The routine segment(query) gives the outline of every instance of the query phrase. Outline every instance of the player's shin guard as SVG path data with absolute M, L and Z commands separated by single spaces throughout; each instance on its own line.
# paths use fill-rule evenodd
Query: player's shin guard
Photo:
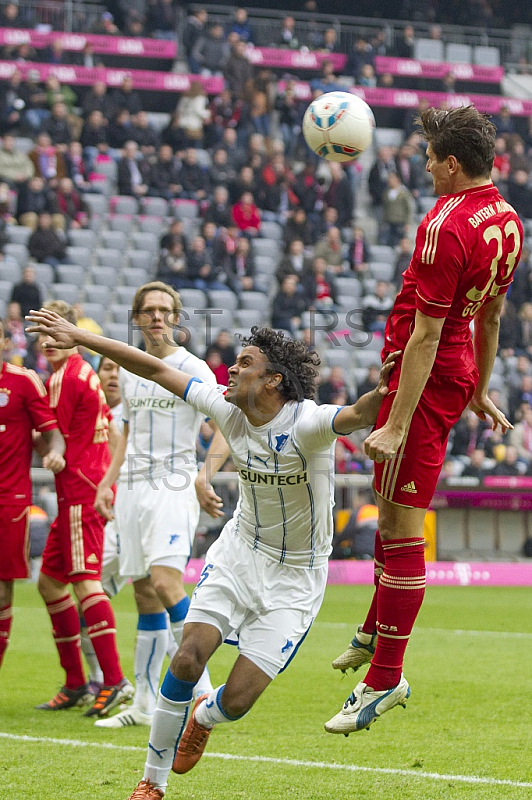
M 12 607 L 10 605 L 0 608 L 0 667 L 2 664 L 4 655 L 9 643 L 9 638 L 12 621 Z
M 97 684 L 104 684 L 103 673 L 100 667 L 96 653 L 88 632 L 86 622 L 84 617 L 80 615 L 80 639 L 81 649 L 89 670 L 89 682 Z
M 362 626 L 362 631 L 372 636 L 376 630 L 377 612 L 377 597 L 380 578 L 382 574 L 384 566 L 384 553 L 379 531 L 376 531 L 375 539 L 374 560 L 374 581 L 375 589 L 369 610 L 365 621 Z
M 160 690 L 150 733 L 144 778 L 149 780 L 164 791 L 167 785 L 168 777 L 179 741 L 188 721 L 191 706 L 194 684 L 179 680 L 168 670 Z
M 383 547 L 385 558 L 383 574 L 380 578 L 377 597 L 377 624 L 378 639 L 377 648 L 364 682 L 376 691 L 381 691 L 393 688 L 398 684 L 401 678 L 403 659 L 410 634 L 424 597 L 425 581 L 424 538 L 419 538 L 385 541 Z
M 186 596 L 172 607 L 167 608 L 170 622 L 170 629 L 175 640 L 177 647 L 179 647 L 182 638 L 186 615 L 190 604 L 190 598 Z M 196 697 L 202 694 L 211 692 L 213 688 L 207 667 L 206 667 L 195 688 L 195 693 Z
M 167 648 L 168 639 L 167 616 L 165 612 L 150 614 L 139 614 L 135 650 L 134 668 L 136 684 L 133 706 L 144 713 L 152 715 L 155 711 L 160 675 Z
M 198 723 L 206 728 L 210 728 L 218 724 L 236 721 L 244 717 L 245 713 L 236 717 L 232 717 L 227 714 L 223 707 L 223 691 L 226 685 L 224 684 L 213 690 L 197 707 L 195 711 L 195 716 Z
M 84 598 L 81 602 L 81 608 L 87 623 L 87 629 L 104 676 L 104 685 L 109 686 L 115 686 L 120 683 L 123 677 L 116 644 L 116 631 L 114 614 L 108 597 L 103 593 L 95 593 Z
M 86 683 L 81 658 L 79 617 L 75 603 L 70 594 L 65 594 L 61 599 L 45 604 L 51 619 L 53 631 L 53 635 L 59 655 L 61 665 L 65 671 L 66 675 L 65 686 L 69 689 L 77 689 Z

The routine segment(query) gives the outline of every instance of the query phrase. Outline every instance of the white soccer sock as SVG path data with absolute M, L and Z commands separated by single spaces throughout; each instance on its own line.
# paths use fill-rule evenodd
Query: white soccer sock
M 159 692 L 156 708 L 151 728 L 144 774 L 144 778 L 151 781 L 157 787 L 164 791 L 167 785 L 169 773 L 171 769 L 177 744 L 188 720 L 191 701 L 181 702 L 170 701 Z
M 225 684 L 223 684 L 212 691 L 207 698 L 206 697 L 195 710 L 195 717 L 197 722 L 205 728 L 210 728 L 218 724 L 232 722 L 245 716 L 233 718 L 228 717 L 222 709 L 221 698 Z
M 173 657 L 177 651 L 178 647 L 175 640 L 172 631 L 168 626 L 167 631 L 167 645 L 166 652 L 171 662 Z
M 87 663 L 89 670 L 89 681 L 102 684 L 104 680 L 102 671 L 91 640 L 86 625 L 81 625 L 82 621 L 84 624 L 84 619 L 80 617 L 80 631 L 81 641 L 80 639 L 81 650 Z
M 153 630 L 137 630 L 134 665 L 135 680 L 136 684 L 133 706 L 144 713 L 152 715 L 155 710 L 160 677 L 168 642 L 168 633 L 166 628 Z

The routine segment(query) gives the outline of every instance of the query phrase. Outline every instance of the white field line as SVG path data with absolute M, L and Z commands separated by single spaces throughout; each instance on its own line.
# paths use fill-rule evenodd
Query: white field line
M 516 781 L 507 779 L 451 774 L 444 774 L 414 770 L 360 766 L 356 765 L 309 761 L 294 759 L 284 759 L 261 756 L 245 756 L 221 753 L 206 752 L 204 757 L 215 758 L 230 761 L 235 761 L 273 764 L 286 766 L 333 770 L 351 772 L 359 772 L 440 781 L 451 781 L 475 785 L 504 786 L 532 789 L 532 782 Z M 0 738 L 9 740 L 75 747 L 91 747 L 109 750 L 141 752 L 145 752 L 146 747 L 120 745 L 104 742 L 95 742 L 11 734 L 0 731 Z
M 526 632 L 479 630 L 455 629 L 430 628 L 418 626 L 415 627 L 412 635 L 421 633 L 454 635 L 461 636 L 492 636 L 510 638 L 532 638 L 532 632 Z M 357 625 L 343 622 L 332 622 L 318 621 L 314 623 L 313 627 L 326 627 L 332 629 L 353 629 L 353 633 L 356 632 Z

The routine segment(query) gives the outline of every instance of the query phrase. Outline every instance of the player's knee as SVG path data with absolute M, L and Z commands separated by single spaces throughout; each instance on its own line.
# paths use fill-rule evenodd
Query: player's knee
M 188 643 L 184 642 L 179 648 L 172 660 L 170 667 L 172 674 L 181 680 L 192 682 L 197 682 L 201 676 L 207 660 L 203 655 L 199 646 L 195 646 L 194 643 Z
M 224 712 L 230 719 L 238 719 L 244 716 L 250 710 L 254 703 L 256 698 L 252 694 L 248 692 L 246 687 L 241 687 L 237 693 L 225 687 L 221 697 L 221 704 Z
M 12 582 L 8 582 L 0 581 L 0 608 L 4 608 L 11 605 L 12 601 Z
M 51 581 L 47 576 L 40 572 L 38 580 L 38 590 L 45 602 L 51 601 L 53 599 L 52 594 L 53 589 L 53 585 Z

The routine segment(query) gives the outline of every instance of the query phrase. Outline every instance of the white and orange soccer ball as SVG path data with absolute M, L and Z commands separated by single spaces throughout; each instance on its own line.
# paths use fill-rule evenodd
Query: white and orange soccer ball
M 327 160 L 339 162 L 355 161 L 372 143 L 375 120 L 371 109 L 366 102 L 357 96 L 348 92 L 334 91 L 322 95 L 311 102 L 304 115 L 302 128 L 305 140 L 312 151 Z

